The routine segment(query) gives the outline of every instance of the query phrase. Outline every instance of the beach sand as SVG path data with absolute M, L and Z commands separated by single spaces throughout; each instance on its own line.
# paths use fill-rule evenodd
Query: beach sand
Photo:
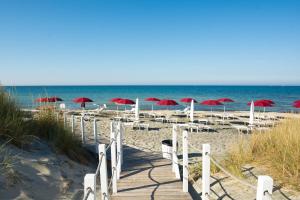
M 1 199 L 82 199 L 83 179 L 86 173 L 95 173 L 97 162 L 93 165 L 88 166 L 82 165 L 72 161 L 65 156 L 53 153 L 46 143 L 41 142 L 34 145 L 34 148 L 29 151 L 21 151 L 15 147 L 10 147 L 11 151 L 18 155 L 16 168 L 20 181 L 8 184 L 1 188 L 0 193 Z M 201 155 L 199 151 L 204 143 L 211 144 L 211 154 L 219 160 L 222 160 L 231 147 L 242 137 L 250 137 L 245 133 L 241 134 L 235 129 L 230 126 L 226 120 L 225 125 L 213 122 L 208 124 L 215 130 L 212 131 L 189 132 L 189 143 L 198 149 L 189 148 L 190 157 L 189 161 L 191 165 L 197 164 L 201 159 Z M 134 129 L 130 126 L 126 126 L 124 138 L 124 144 L 149 152 L 157 152 L 161 153 L 161 141 L 167 139 L 172 139 L 172 123 L 155 122 L 153 118 L 140 118 L 140 122 L 149 124 L 149 130 L 145 130 Z M 241 185 L 235 181 L 229 178 L 224 173 L 217 173 L 212 176 L 212 182 L 216 182 L 212 188 L 214 191 L 210 199 L 217 199 L 223 196 L 223 199 L 240 199 L 247 200 L 254 199 L 255 195 L 255 191 Z M 117 116 L 116 111 L 104 111 L 97 115 L 98 136 L 100 143 L 109 141 L 110 133 L 110 123 L 113 118 Z M 275 191 L 273 199 L 289 199 L 283 196 L 285 195 L 291 199 L 300 199 L 300 194 L 283 187 L 281 190 Z M 89 143 L 93 143 L 93 116 L 89 117 L 85 117 L 85 126 L 87 141 Z M 75 128 L 75 134 L 81 139 L 80 122 L 80 110 L 70 112 L 67 116 L 67 126 L 71 127 L 71 114 L 77 114 Z M 280 118 L 289 117 L 299 117 L 299 115 L 283 113 L 267 113 L 267 115 L 279 116 L 275 123 L 280 123 Z M 248 181 L 255 183 L 254 175 L 264 174 L 262 170 L 258 169 L 250 170 Z M 195 119 L 204 118 L 209 118 L 211 112 L 195 111 Z M 182 154 L 182 129 L 178 133 L 178 154 L 180 159 Z M 229 112 L 247 121 L 248 112 Z M 194 183 L 195 192 L 201 193 L 201 178 Z M 171 116 L 175 111 L 154 111 L 158 115 L 167 115 Z M 189 118 L 183 117 L 178 117 L 178 122 L 183 123 L 187 123 Z M 232 124 L 239 121 L 236 119 L 232 119 Z M 117 115 L 122 116 L 122 112 Z M 179 163 L 183 162 L 179 159 Z

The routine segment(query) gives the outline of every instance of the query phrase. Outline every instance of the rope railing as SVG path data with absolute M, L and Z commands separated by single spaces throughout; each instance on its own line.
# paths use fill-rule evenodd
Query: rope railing
M 111 125 L 111 135 L 110 142 L 105 148 L 105 144 L 99 144 L 98 150 L 99 152 L 99 160 L 97 168 L 94 174 L 86 174 L 84 182 L 85 190 L 84 200 L 94 199 L 96 194 L 96 182 L 97 184 L 96 178 L 99 174 L 100 179 L 101 193 L 102 199 L 110 200 L 110 196 L 111 188 L 113 193 L 117 193 L 117 178 L 119 175 L 121 170 L 121 166 L 120 162 L 122 154 L 121 151 L 122 141 L 121 132 L 124 130 L 121 130 L 121 123 L 117 122 L 116 124 L 112 122 Z M 107 174 L 106 153 L 110 148 L 111 150 L 112 170 L 112 174 L 109 183 L 108 182 Z M 94 134 L 98 134 L 95 131 Z M 91 196 L 92 193 L 95 196 Z
M 256 186 L 249 183 L 237 177 L 232 174 L 227 170 L 223 167 L 222 167 L 220 163 L 218 163 L 210 154 L 206 154 L 210 157 L 210 159 L 214 165 L 215 165 L 222 171 L 227 175 L 238 182 L 254 190 L 258 189 L 257 188 Z
M 218 168 L 225 174 L 239 183 L 255 191 L 256 191 L 256 199 L 261 200 L 272 199 L 273 179 L 268 176 L 258 176 L 257 185 L 254 185 L 232 174 L 213 157 L 210 151 L 210 144 L 202 144 L 202 150 L 193 145 L 188 142 L 188 131 L 183 131 L 181 135 L 182 139 L 183 163 L 182 161 L 183 172 L 182 176 L 183 184 L 183 192 L 188 192 L 188 181 L 190 180 L 202 190 L 202 199 L 206 200 L 210 199 L 211 186 L 210 179 L 211 179 L 210 174 L 210 163 L 214 164 Z M 202 184 L 196 181 L 190 172 L 188 165 L 189 163 L 188 152 L 188 148 L 191 148 L 198 152 L 202 154 Z M 173 150 L 172 162 L 173 164 L 173 172 L 174 170 L 174 165 L 180 165 L 177 159 L 177 149 L 176 145 L 177 141 L 177 134 L 178 130 L 175 124 L 173 127 L 173 134 L 172 138 L 174 140 L 172 148 L 175 144 L 175 151 Z M 175 173 L 175 174 L 177 178 L 177 174 Z
M 92 191 L 92 189 L 93 188 L 89 187 L 87 188 L 87 192 L 83 199 L 83 200 L 87 200 L 89 196 Z

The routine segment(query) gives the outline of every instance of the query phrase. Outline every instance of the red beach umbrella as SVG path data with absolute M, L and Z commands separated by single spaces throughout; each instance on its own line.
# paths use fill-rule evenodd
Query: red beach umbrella
M 123 98 L 112 98 L 110 101 L 110 102 L 117 103 L 118 101 L 122 99 Z
M 207 100 L 203 101 L 199 104 L 204 105 L 213 106 L 224 105 L 222 103 L 217 100 Z
M 164 99 L 159 101 L 158 100 L 157 105 L 166 106 L 172 106 L 177 105 L 179 104 L 175 101 L 170 99 Z
M 212 106 L 216 106 L 223 105 L 222 103 L 217 100 L 206 100 L 204 101 L 203 101 L 199 104 L 203 105 Z M 211 118 L 212 116 L 212 107 L 211 108 Z
M 293 107 L 298 108 L 300 108 L 300 103 L 296 104 L 294 104 Z
M 300 104 L 300 100 L 296 100 L 295 102 L 294 100 L 294 104 Z
M 222 103 L 226 103 L 233 102 L 235 101 L 229 98 L 221 98 L 216 101 L 218 101 Z
M 58 97 L 51 97 L 49 98 L 48 99 L 49 102 L 55 102 L 62 101 L 64 100 Z
M 145 101 L 156 102 L 160 101 L 160 99 L 153 97 L 149 97 L 145 99 Z M 153 113 L 153 108 L 154 106 L 152 102 L 152 104 L 152 111 Z
M 216 101 L 218 101 L 222 103 L 230 103 L 235 101 L 229 98 L 221 98 Z M 224 104 L 224 114 L 226 110 L 225 105 Z
M 195 99 L 191 98 L 183 98 L 179 101 L 185 103 L 191 103 L 192 101 L 193 99 L 194 101 L 194 103 L 198 103 Z
M 264 101 L 258 100 L 260 101 L 255 101 L 254 104 L 255 107 L 273 107 L 273 104 L 270 103 L 266 101 Z M 251 102 L 248 102 L 247 105 L 250 106 L 251 104 Z
M 132 100 L 128 99 L 120 99 L 114 103 L 118 104 L 131 105 L 135 104 L 136 103 Z
M 44 97 L 42 98 L 38 98 L 34 101 L 39 102 L 49 102 L 48 98 Z
M 257 100 L 257 102 L 265 102 L 271 104 L 275 104 L 275 102 L 269 99 L 260 99 L 262 100 Z
M 149 101 L 156 102 L 160 101 L 160 99 L 153 97 L 148 97 L 150 98 L 146 98 L 145 101 Z
M 81 107 L 84 108 L 85 108 L 85 103 L 88 102 L 92 102 L 94 101 L 90 99 L 85 97 L 81 97 L 73 99 L 73 102 L 77 103 L 81 103 Z

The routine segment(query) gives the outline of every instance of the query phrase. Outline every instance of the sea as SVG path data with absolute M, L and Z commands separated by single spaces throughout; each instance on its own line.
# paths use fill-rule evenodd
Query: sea
M 5 86 L 5 90 L 18 101 L 17 102 L 22 108 L 33 109 L 40 105 L 40 103 L 35 102 L 35 99 L 42 97 L 47 97 L 56 96 L 62 98 L 68 109 L 73 109 L 80 108 L 80 105 L 73 102 L 72 99 L 79 97 L 87 97 L 93 100 L 95 102 L 87 104 L 87 109 L 94 109 L 102 104 L 106 104 L 109 109 L 117 109 L 117 105 L 110 103 L 110 99 L 118 97 L 121 98 L 126 98 L 134 100 L 139 99 L 140 108 L 146 110 L 151 110 L 153 102 L 144 101 L 145 98 L 154 97 L 161 99 L 172 99 L 178 102 L 179 106 L 158 106 L 154 104 L 154 110 L 163 109 L 176 110 L 184 108 L 186 104 L 180 102 L 180 98 L 190 97 L 195 99 L 199 102 L 210 99 L 229 98 L 233 99 L 235 102 L 226 104 L 226 110 L 231 110 L 240 111 L 249 110 L 248 102 L 252 100 L 265 99 L 270 99 L 275 102 L 275 106 L 266 108 L 266 111 L 287 112 L 295 111 L 297 109 L 292 106 L 294 101 L 300 99 L 300 86 L 205 86 L 195 85 L 191 86 L 183 85 L 174 85 L 170 86 L 162 85 L 157 85 L 153 86 L 147 85 L 124 85 L 120 86 Z M 206 106 L 195 103 L 195 110 L 224 110 L 223 106 Z M 125 109 L 125 106 L 118 106 L 118 109 Z

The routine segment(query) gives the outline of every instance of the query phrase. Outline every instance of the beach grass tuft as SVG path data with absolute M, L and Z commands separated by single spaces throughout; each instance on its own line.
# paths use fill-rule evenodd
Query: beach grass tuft
M 10 141 L 10 143 L 22 148 L 29 144 L 34 140 L 38 138 L 46 140 L 53 149 L 59 153 L 67 155 L 70 158 L 76 161 L 84 163 L 88 163 L 89 154 L 82 148 L 81 143 L 79 138 L 72 134 L 70 129 L 64 127 L 63 123 L 55 118 L 55 114 L 53 110 L 46 109 L 41 111 L 34 115 L 26 113 L 20 109 L 17 103 L 12 96 L 5 92 L 4 88 L 0 88 L 0 141 Z
M 228 154 L 225 160 L 226 167 L 233 173 L 240 176 L 243 176 L 241 172 L 242 167 L 248 164 L 255 166 L 259 169 L 263 169 L 267 174 L 274 178 L 278 184 L 295 187 L 295 189 L 300 190 L 300 119 L 294 118 L 290 119 L 287 119 L 274 128 L 264 132 L 255 132 L 248 138 L 241 139 L 232 149 Z

